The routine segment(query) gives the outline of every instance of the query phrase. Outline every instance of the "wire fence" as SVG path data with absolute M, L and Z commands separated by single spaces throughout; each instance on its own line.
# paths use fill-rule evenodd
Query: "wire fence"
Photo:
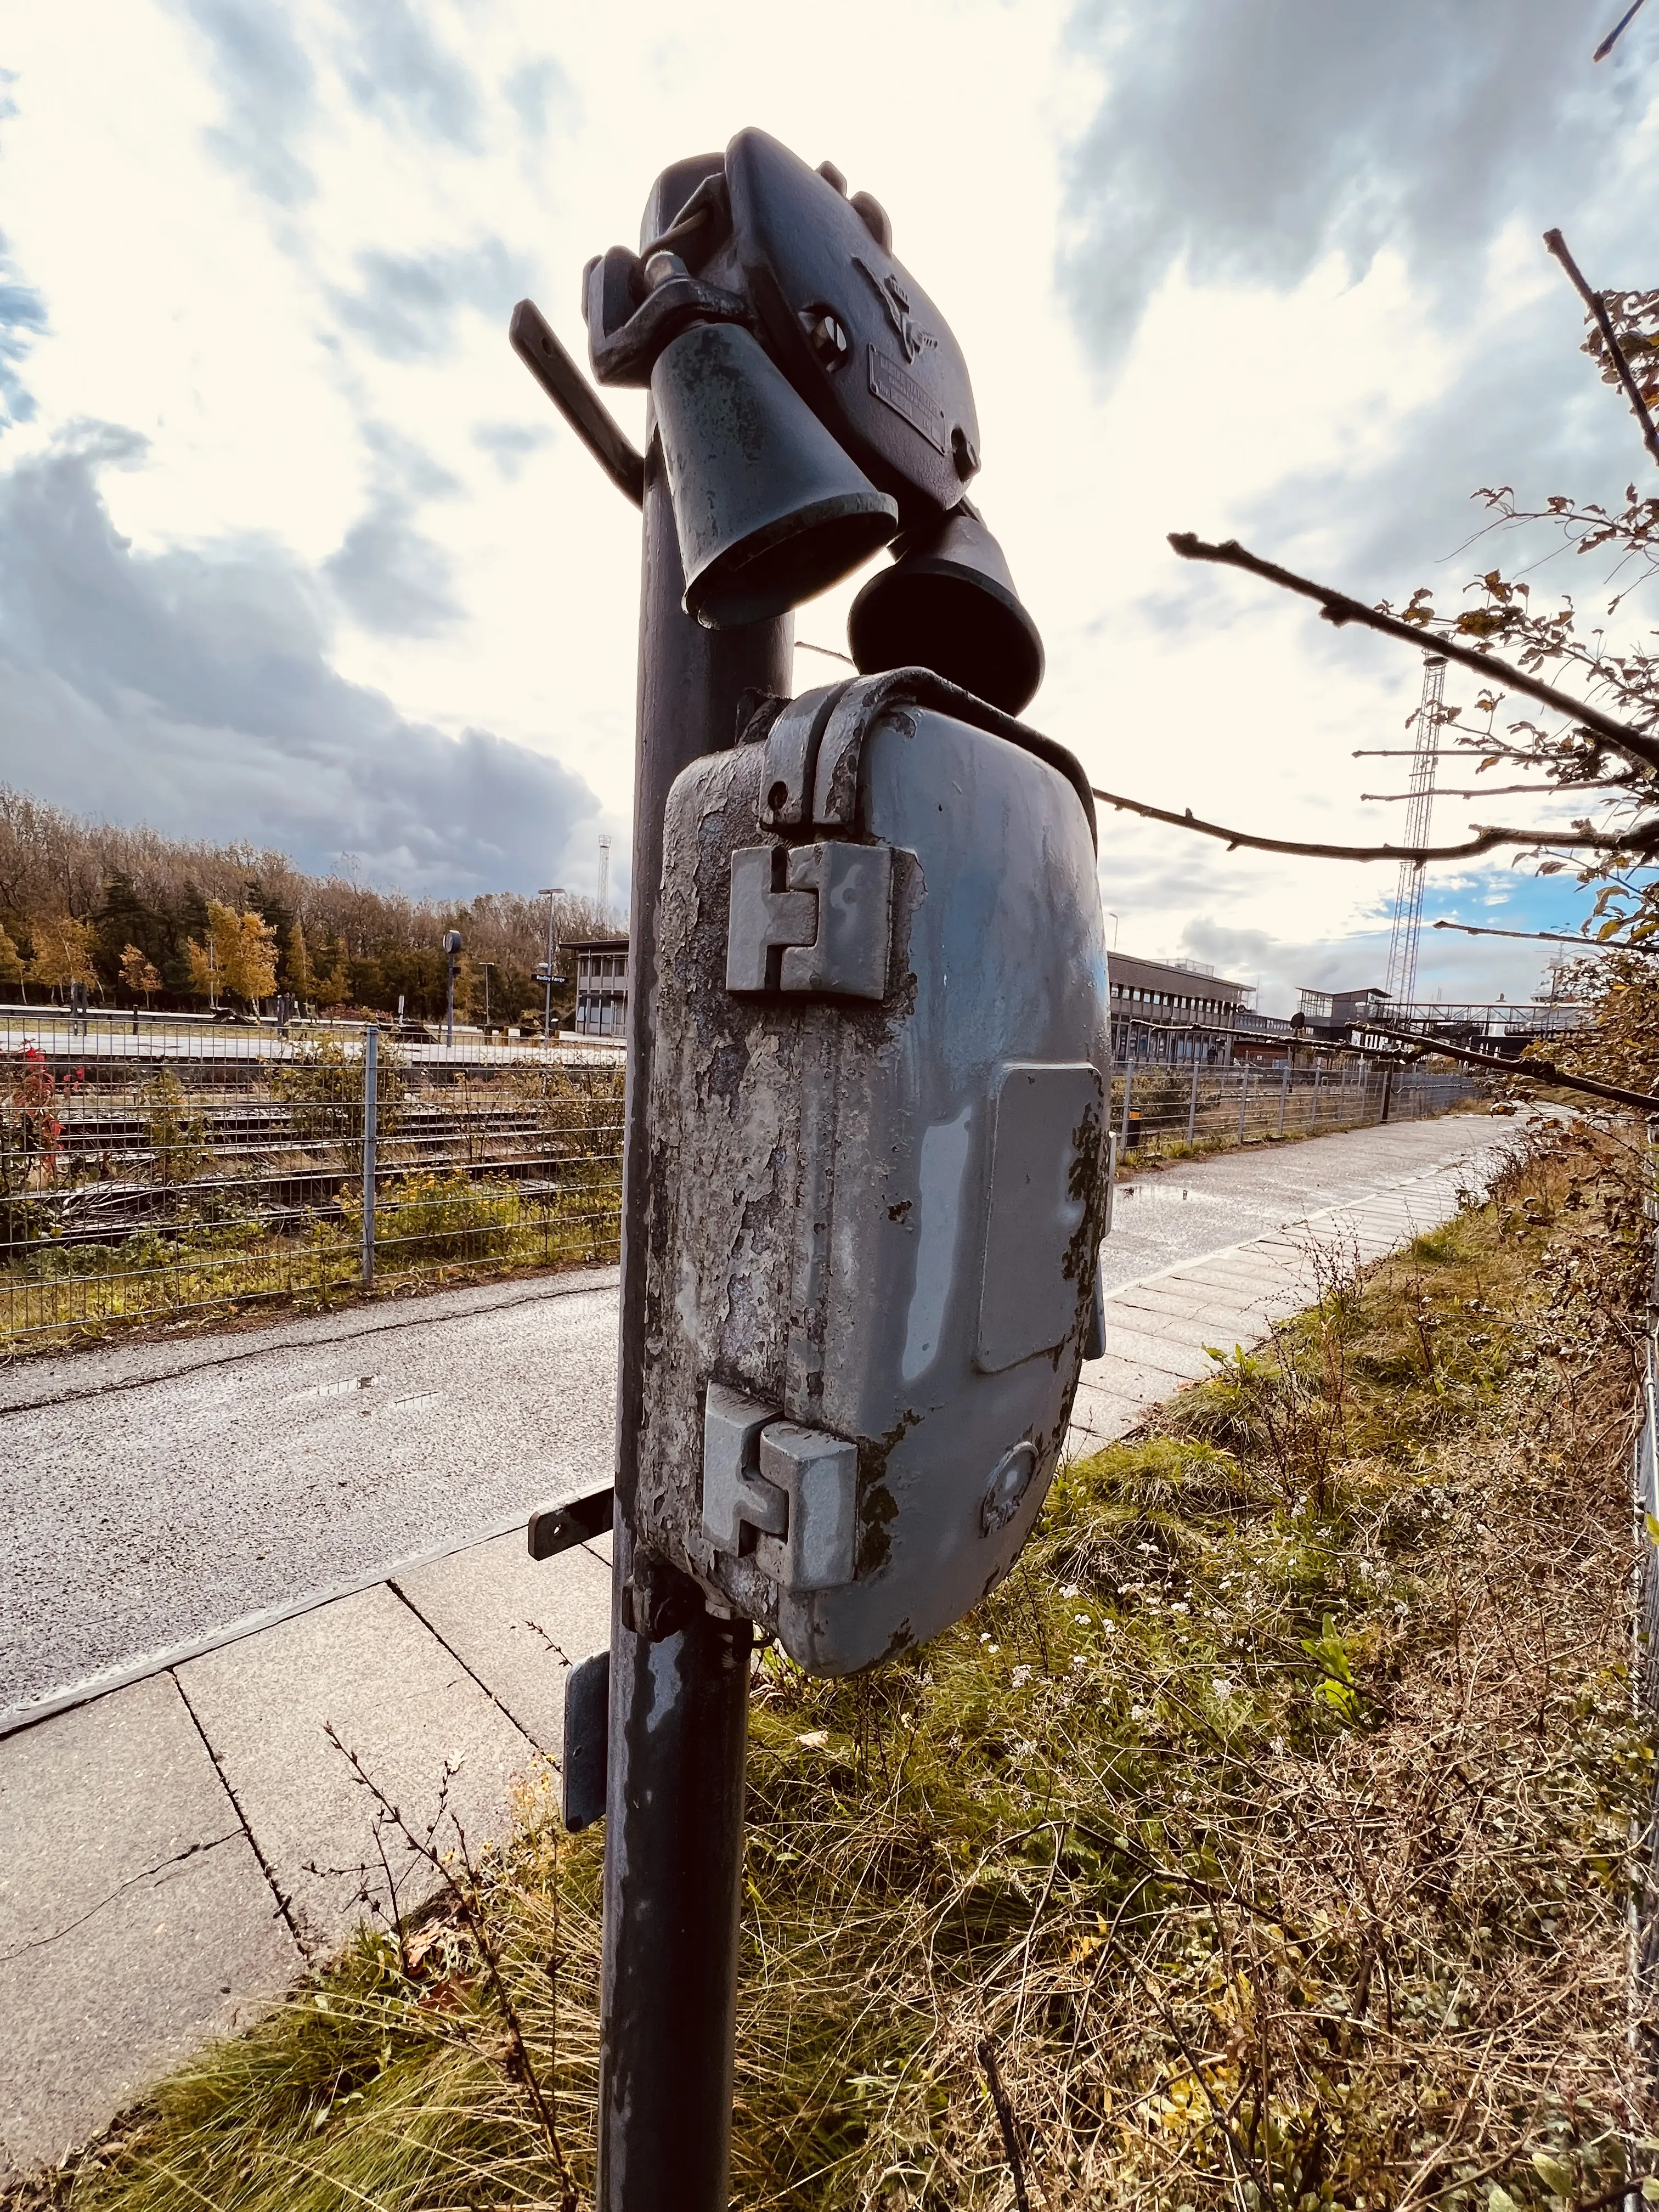
M 371 1291 L 489 1273 L 614 1262 L 619 1245 L 624 1066 L 619 1046 L 567 1039 L 508 1042 L 348 1024 L 294 1025 L 0 1009 L 0 1349 L 127 1323 L 178 1323 L 268 1301 L 315 1307 Z M 1384 1069 L 1355 1060 L 1307 1069 L 1132 1065 L 1113 1082 L 1112 1119 L 1126 1158 L 1198 1153 L 1447 1111 L 1480 1088 L 1461 1074 Z
M 618 1251 L 624 1068 L 620 1049 L 568 1042 L 489 1045 L 338 1024 L 291 1028 L 57 1016 L 0 1017 L 0 1345 L 113 1324 L 175 1321 L 272 1299 L 320 1306 L 384 1282 L 614 1261 Z
M 1286 1063 L 1221 1067 L 1194 1061 L 1185 1066 L 1130 1062 L 1113 1081 L 1113 1124 L 1123 1157 L 1185 1157 L 1260 1142 L 1271 1142 L 1445 1113 L 1486 1094 L 1483 1081 L 1466 1073 L 1381 1065 L 1356 1056 L 1299 1069 Z
M 1659 1127 L 1649 1123 L 1648 1235 L 1654 1246 L 1632 1466 L 1636 1555 L 1632 1683 L 1637 1716 L 1651 1729 L 1659 1727 Z M 1632 1884 L 1629 1908 L 1630 1951 L 1629 2002 L 1631 2045 L 1642 2058 L 1649 2086 L 1659 2078 L 1659 2038 L 1653 2027 L 1659 2002 L 1659 1784 L 1655 1784 L 1636 1841 L 1637 1878 Z

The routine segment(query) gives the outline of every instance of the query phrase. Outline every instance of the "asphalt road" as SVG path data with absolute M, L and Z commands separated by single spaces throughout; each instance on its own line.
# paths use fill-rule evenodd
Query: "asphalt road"
M 490 1533 L 537 1504 L 608 1479 L 611 1463 L 616 1314 L 614 1270 L 445 1292 L 232 1334 L 16 1361 L 0 1373 L 0 1716 L 262 1613 L 375 1578 L 416 1557 Z M 1510 1124 L 1461 1117 L 1353 1133 L 1182 1166 L 1121 1186 L 1105 1264 L 1108 1291 L 1469 1155 L 1473 1171 Z

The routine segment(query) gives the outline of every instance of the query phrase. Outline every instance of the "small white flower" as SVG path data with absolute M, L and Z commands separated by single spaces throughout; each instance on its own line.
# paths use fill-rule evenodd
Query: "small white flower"
M 1068 1583 L 1061 1587 L 1060 1594 L 1063 1600 L 1075 1599 L 1079 1594 L 1079 1586 L 1073 1583 Z
M 1213 1678 L 1211 1685 L 1213 1692 L 1218 1698 L 1231 1698 L 1234 1694 L 1235 1686 L 1229 1679 L 1222 1676 Z
M 1109 1635 L 1115 1634 L 1117 1631 L 1117 1625 L 1115 1620 L 1105 1619 L 1100 1624 L 1103 1633 Z
M 1171 1606 L 1171 1612 L 1178 1615 L 1187 1615 L 1190 1609 L 1186 1602 L 1177 1602 Z
M 1024 1687 L 1032 1678 L 1034 1671 L 1031 1666 L 1025 1664 L 1016 1665 L 1012 1672 L 1012 1686 L 1016 1688 Z
M 1074 1615 L 1074 1620 L 1077 1624 L 1085 1626 L 1092 1625 L 1091 1616 L 1085 1613 L 1079 1613 Z

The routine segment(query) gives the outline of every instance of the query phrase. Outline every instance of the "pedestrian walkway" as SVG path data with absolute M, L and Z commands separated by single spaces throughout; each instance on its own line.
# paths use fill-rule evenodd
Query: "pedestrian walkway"
M 209 2037 L 243 2024 L 349 1933 L 370 1899 L 388 1901 L 367 1796 L 325 1725 L 409 1816 L 424 1825 L 445 1785 L 473 1844 L 505 1829 L 516 1784 L 544 1773 L 559 1752 L 565 1668 L 608 1640 L 610 1575 L 603 1541 L 536 1565 L 518 1528 L 389 1569 L 365 1587 L 147 1662 L 148 1671 L 0 1740 L 0 2175 L 58 2158 Z M 1317 1249 L 1374 1256 L 1444 1218 L 1489 1170 L 1501 1124 L 1463 1119 L 1322 1139 L 1273 1154 L 1191 1164 L 1121 1188 L 1109 1255 L 1107 1355 L 1086 1368 L 1067 1449 L 1080 1454 L 1125 1433 L 1155 1404 L 1212 1367 L 1205 1346 L 1252 1342 L 1311 1295 Z M 103 1402 L 102 1385 L 122 1384 L 130 1419 L 147 1389 L 214 1364 L 211 1346 L 161 1347 L 173 1364 L 146 1372 L 138 1346 L 94 1357 L 127 1364 L 100 1377 L 38 1362 L 4 1378 L 12 1407 Z M 493 1311 L 507 1328 L 514 1304 L 499 1291 L 472 1310 L 450 1301 L 440 1312 L 465 1322 L 476 1362 Z M 387 1844 L 403 1905 L 420 1895 L 422 1868 Z M 118 1572 L 126 1531 L 116 1522 L 103 1530 L 112 1571 Z M 580 1332 L 585 1392 L 599 1387 L 587 1329 Z M 337 1333 L 308 1340 L 332 1358 L 355 1357 Z M 259 1350 L 292 1355 L 295 1325 Z M 559 1493 L 544 1480 L 525 1503 Z

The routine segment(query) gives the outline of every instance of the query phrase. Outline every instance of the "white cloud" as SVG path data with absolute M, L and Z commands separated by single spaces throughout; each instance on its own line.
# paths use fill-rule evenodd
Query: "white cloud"
M 0 447 L 0 466 L 52 466 L 52 441 L 77 416 L 123 425 L 148 441 L 142 463 L 104 482 L 128 568 L 156 591 L 191 578 L 191 647 L 213 658 L 211 578 L 228 577 L 222 619 L 265 590 L 308 607 L 313 676 L 453 751 L 432 851 L 407 821 L 371 826 L 355 848 L 488 872 L 498 859 L 463 799 L 480 727 L 548 764 L 568 804 L 520 829 L 515 866 L 591 883 L 593 830 L 626 821 L 631 762 L 638 521 L 558 422 L 506 344 L 507 307 L 526 289 L 574 345 L 583 262 L 634 227 L 654 171 L 757 121 L 814 161 L 829 155 L 890 209 L 898 249 L 951 319 L 973 367 L 986 455 L 982 503 L 1048 639 L 1049 679 L 1031 711 L 1109 786 L 1295 835 L 1375 836 L 1398 810 L 1362 807 L 1355 745 L 1399 743 L 1418 680 L 1410 654 L 1323 629 L 1307 611 L 1175 562 L 1165 531 L 1238 532 L 1370 595 L 1462 575 L 1467 493 L 1489 474 L 1615 489 L 1638 464 L 1627 428 L 1577 352 L 1577 309 L 1534 241 L 1556 220 L 1602 282 L 1650 283 L 1653 34 L 1628 33 L 1615 64 L 1590 70 L 1600 0 L 1420 0 L 1378 14 L 1299 0 L 1178 0 L 1151 15 L 1125 0 L 921 0 L 905 10 L 851 0 L 837 13 L 738 0 L 689 35 L 681 9 L 550 12 L 516 0 L 88 0 L 75 11 L 26 10 L 12 36 L 14 117 L 3 123 L 21 394 L 38 411 Z M 1258 933 L 1293 981 L 1317 946 L 1367 930 L 1353 959 L 1371 966 L 1389 875 L 1235 855 L 1107 815 L 1102 877 L 1127 945 L 1190 951 L 1193 932 Z M 46 730 L 98 656 L 79 632 L 37 660 L 33 728 Z M 161 819 L 142 754 L 103 708 L 109 806 Z M 213 781 L 205 760 L 189 802 L 216 836 L 249 834 L 250 784 Z M 800 635 L 840 647 L 849 586 L 801 613 Z M 0 775 L 32 781 L 15 729 L 0 741 Z M 1508 877 L 1501 864 L 1467 879 L 1467 911 Z M 584 817 L 586 849 L 555 861 L 552 842 Z M 637 435 L 641 401 L 625 392 L 612 405 Z M 1559 919 L 1559 884 L 1530 895 Z

